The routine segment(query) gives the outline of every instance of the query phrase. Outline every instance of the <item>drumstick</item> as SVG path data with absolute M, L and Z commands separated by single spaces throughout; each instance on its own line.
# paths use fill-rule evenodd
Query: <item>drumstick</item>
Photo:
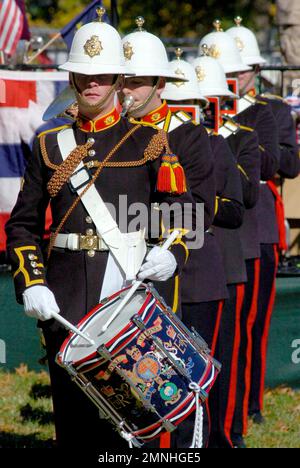
M 101 331 L 98 336 L 105 332 L 114 319 L 117 317 L 126 304 L 130 299 L 138 288 L 142 283 L 143 282 L 139 280 L 135 280 L 134 282 L 133 280 L 132 286 L 130 289 L 124 297 L 115 311 L 111 316 L 107 322 L 102 326 Z M 167 250 L 178 236 L 179 235 L 179 231 L 178 230 L 174 230 L 168 238 L 160 248 L 163 251 Z
M 58 313 L 52 311 L 51 313 L 52 317 L 56 319 L 58 321 L 68 329 L 72 331 L 76 334 L 80 336 L 87 341 L 92 345 L 95 345 L 95 342 L 88 336 L 82 332 L 76 327 L 71 323 L 65 319 Z

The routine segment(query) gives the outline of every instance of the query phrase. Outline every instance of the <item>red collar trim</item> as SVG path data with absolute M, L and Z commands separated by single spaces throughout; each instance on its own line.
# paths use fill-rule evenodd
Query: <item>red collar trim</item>
M 154 124 L 160 122 L 165 119 L 169 111 L 169 109 L 166 101 L 164 100 L 162 104 L 157 108 L 155 109 L 145 116 L 142 117 L 141 121 L 144 122 Z
M 102 131 L 116 124 L 120 120 L 120 116 L 115 107 L 113 110 L 96 120 L 88 120 L 83 116 L 79 116 L 76 121 L 78 128 L 85 132 L 97 132 Z

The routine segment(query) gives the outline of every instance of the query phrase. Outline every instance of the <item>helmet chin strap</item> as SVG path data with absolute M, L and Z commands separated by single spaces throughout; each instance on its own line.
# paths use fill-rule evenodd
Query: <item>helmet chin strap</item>
M 129 115 L 130 116 L 135 117 L 137 113 L 138 113 L 145 108 L 152 99 L 157 89 L 159 80 L 159 77 L 155 77 L 155 80 L 154 85 L 151 90 L 147 98 L 139 105 L 135 107 L 131 107 L 128 113 Z
M 100 98 L 95 104 L 91 104 L 83 97 L 78 88 L 75 81 L 74 77 L 74 73 L 70 73 L 70 82 L 71 86 L 74 90 L 80 112 L 83 115 L 92 113 L 96 115 L 100 113 L 103 109 L 105 103 L 110 97 L 115 90 L 118 82 L 118 77 L 114 78 L 114 82 L 109 90 L 104 97 Z

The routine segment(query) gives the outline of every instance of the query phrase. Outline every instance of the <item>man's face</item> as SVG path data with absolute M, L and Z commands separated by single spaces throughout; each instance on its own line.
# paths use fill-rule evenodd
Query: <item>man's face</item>
M 254 88 L 255 86 L 255 71 L 251 70 L 252 71 L 247 71 L 238 73 L 238 80 L 240 93 L 243 94 L 247 93 L 249 90 Z
M 133 110 L 144 103 L 151 93 L 156 82 L 156 78 L 147 76 L 145 77 L 134 77 L 126 78 L 124 86 L 122 90 L 123 97 L 127 95 L 132 95 L 134 99 L 134 103 L 132 109 Z M 152 111 L 156 107 L 160 105 L 161 101 L 160 96 L 164 88 L 165 84 L 165 80 L 159 78 L 159 85 L 156 90 L 152 98 L 146 106 L 142 109 L 140 114 L 135 114 L 136 117 L 141 117 Z
M 125 78 L 125 83 L 123 89 L 123 93 L 125 96 L 131 94 L 134 98 L 135 102 L 135 106 L 142 104 L 149 95 L 152 89 L 154 82 L 154 77 L 131 77 L 129 78 Z
M 109 74 L 105 75 L 85 75 L 78 73 L 74 73 L 74 80 L 78 90 L 88 103 L 92 105 L 97 103 L 101 99 L 106 96 L 110 89 L 113 83 L 114 79 L 114 75 Z

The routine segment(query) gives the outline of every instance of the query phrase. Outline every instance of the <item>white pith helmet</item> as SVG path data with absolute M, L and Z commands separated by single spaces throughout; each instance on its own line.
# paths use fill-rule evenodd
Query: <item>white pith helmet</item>
M 221 29 L 221 23 L 218 19 L 213 22 L 216 31 L 208 34 L 203 37 L 200 42 L 198 51 L 200 56 L 202 45 L 205 44 L 208 46 L 210 56 L 216 59 L 222 66 L 225 72 L 226 73 L 230 73 L 248 71 L 252 68 L 244 64 L 241 58 L 239 51 L 235 42 L 233 38 L 228 34 Z
M 83 25 L 75 34 L 72 44 L 67 62 L 59 66 L 59 68 L 65 70 L 86 75 L 109 74 L 128 74 L 125 64 L 122 48 L 121 38 L 116 29 L 109 25 L 102 22 L 102 17 L 105 12 L 105 8 L 101 7 L 96 10 L 99 17 L 98 20 Z
M 263 64 L 267 61 L 261 56 L 257 40 L 253 32 L 248 28 L 241 26 L 242 19 L 239 15 L 234 19 L 236 26 L 232 27 L 226 31 L 236 42 L 238 48 L 243 62 L 247 65 L 254 65 Z
M 192 65 L 187 62 L 181 58 L 182 53 L 182 49 L 178 48 L 175 51 L 176 59 L 170 62 L 170 68 L 174 71 L 179 70 L 183 76 L 190 81 L 185 82 L 181 81 L 174 81 L 167 83 L 165 88 L 162 94 L 162 98 L 167 100 L 180 101 L 190 99 L 196 99 L 202 101 L 202 103 L 206 105 L 208 101 L 201 93 L 199 89 L 197 78 L 195 71 Z
M 198 82 L 198 86 L 200 90 L 201 94 L 207 97 L 216 96 L 226 96 L 234 98 L 238 98 L 239 96 L 231 92 L 229 88 L 226 80 L 226 76 L 223 68 L 217 60 L 209 56 L 209 50 L 206 44 L 202 44 L 202 51 L 203 55 L 195 59 L 193 66 L 195 70 Z
M 126 66 L 131 73 L 137 76 L 145 76 L 164 77 L 168 80 L 173 79 L 186 81 L 186 79 L 175 71 L 171 70 L 168 59 L 167 53 L 163 42 L 156 36 L 144 30 L 143 27 L 145 21 L 143 17 L 139 16 L 136 21 L 138 28 L 136 31 L 125 36 L 122 40 Z

